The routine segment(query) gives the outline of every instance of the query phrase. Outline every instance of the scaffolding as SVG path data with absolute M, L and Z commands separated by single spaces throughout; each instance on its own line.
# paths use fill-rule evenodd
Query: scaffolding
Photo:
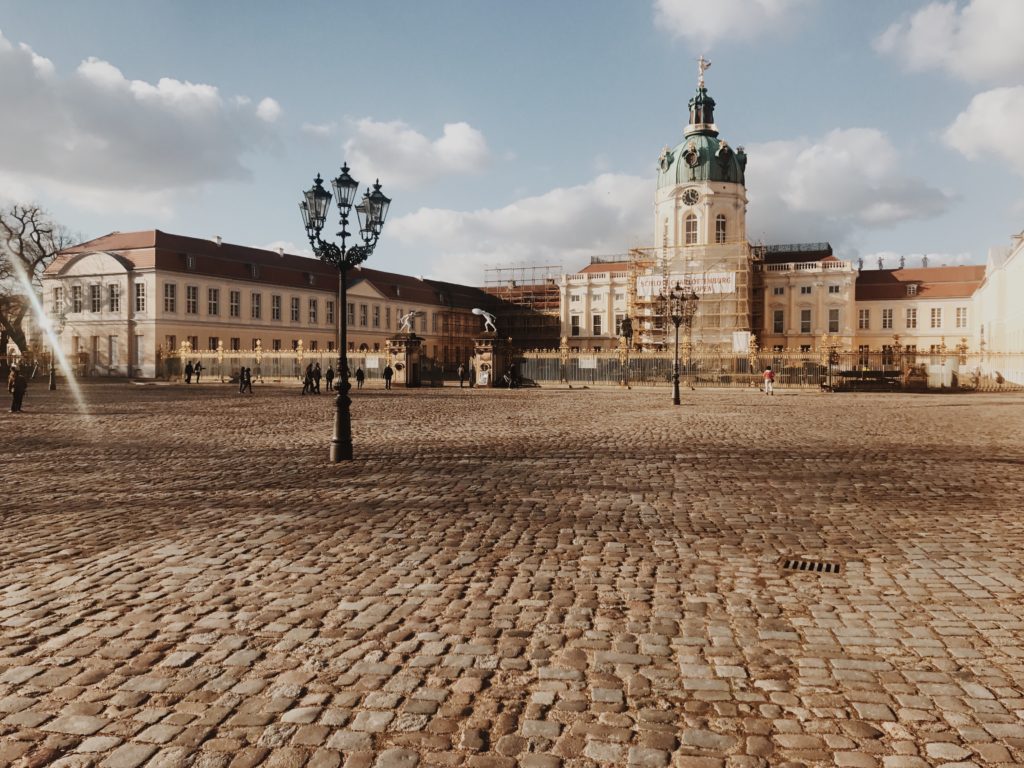
M 664 348 L 670 341 L 670 332 L 674 330 L 659 296 L 679 283 L 687 291 L 693 290 L 700 298 L 687 343 L 698 349 L 732 350 L 735 332 L 751 332 L 754 328 L 752 314 L 752 252 L 745 240 L 707 245 L 669 246 L 650 248 L 634 248 L 629 251 L 629 283 L 627 291 L 627 314 L 636 319 L 634 330 L 634 345 L 643 348 Z
M 526 266 L 498 267 L 485 269 L 485 281 L 484 290 L 489 294 L 505 302 L 537 312 L 558 316 L 559 312 L 559 280 L 562 274 L 562 267 L 558 265 L 549 265 L 539 266 Z

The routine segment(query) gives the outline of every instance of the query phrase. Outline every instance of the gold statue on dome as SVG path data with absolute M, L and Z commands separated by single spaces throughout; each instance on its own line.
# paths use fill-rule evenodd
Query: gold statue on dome
M 698 67 L 699 75 L 698 88 L 705 88 L 704 73 L 711 65 L 711 61 L 706 59 L 702 54 L 698 60 Z

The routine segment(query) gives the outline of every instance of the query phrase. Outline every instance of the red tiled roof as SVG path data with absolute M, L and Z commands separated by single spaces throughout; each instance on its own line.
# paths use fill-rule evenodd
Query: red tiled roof
M 338 292 L 337 269 L 313 258 L 204 239 L 171 234 L 156 230 L 125 233 L 115 232 L 66 249 L 46 268 L 46 275 L 56 274 L 72 259 L 82 253 L 108 252 L 120 257 L 132 268 L 156 268 L 167 271 L 240 280 L 261 284 Z M 349 272 L 350 287 L 365 279 L 385 297 L 410 303 L 465 308 L 494 306 L 495 298 L 478 288 L 364 268 Z M 185 255 L 195 257 L 195 268 L 188 269 Z M 252 277 L 251 265 L 258 266 L 258 277 Z
M 592 263 L 580 270 L 578 274 L 587 273 L 599 273 L 625 271 L 629 269 L 629 261 L 616 261 L 610 262 Z
M 864 270 L 859 273 L 856 280 L 856 301 L 876 300 L 966 298 L 973 295 L 985 276 L 985 267 L 981 265 L 896 269 L 888 270 Z M 910 283 L 918 286 L 916 294 L 908 296 L 907 287 Z

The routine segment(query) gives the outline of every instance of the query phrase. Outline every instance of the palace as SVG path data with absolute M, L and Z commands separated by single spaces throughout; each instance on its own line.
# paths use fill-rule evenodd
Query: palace
M 668 331 L 658 298 L 676 285 L 699 296 L 691 338 L 695 347 L 722 352 L 744 353 L 752 343 L 769 350 L 816 351 L 824 338 L 847 349 L 884 351 L 896 343 L 911 352 L 950 348 L 978 337 L 973 297 L 987 274 L 984 266 L 870 269 L 836 258 L 829 243 L 755 246 L 747 241 L 745 170 L 748 158 L 742 145 L 734 148 L 720 136 L 714 117 L 715 104 L 703 80 L 708 63 L 701 57 L 697 90 L 689 105 L 689 122 L 675 148 L 665 147 L 658 160 L 654 202 L 654 247 L 635 249 L 621 259 L 598 259 L 578 272 L 561 276 L 560 332 L 574 350 L 616 349 L 624 318 L 632 319 L 635 348 L 664 347 Z
M 183 236 L 152 230 L 128 233 L 116 232 L 65 250 L 47 268 L 43 276 L 45 312 L 53 321 L 64 353 L 77 361 L 85 357 L 87 374 L 155 377 L 160 353 L 176 352 L 186 341 L 190 350 L 252 351 L 258 346 L 268 352 L 283 350 L 328 351 L 336 350 L 338 275 L 336 269 L 311 258 Z M 514 318 L 499 300 L 481 289 L 363 268 L 350 273 L 347 310 L 348 351 L 386 354 L 386 339 L 398 331 L 398 317 L 412 310 L 422 310 L 414 330 L 423 340 L 423 352 L 448 370 L 473 355 L 473 337 L 480 334 L 481 320 L 470 311 L 476 306 L 506 317 L 505 333 L 515 334 Z

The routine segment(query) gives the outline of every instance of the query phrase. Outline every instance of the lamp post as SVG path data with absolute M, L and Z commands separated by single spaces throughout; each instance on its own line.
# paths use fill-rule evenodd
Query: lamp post
M 667 297 L 663 294 L 659 297 L 664 311 L 675 327 L 675 346 L 673 376 L 673 405 L 681 405 L 679 381 L 680 380 L 679 341 L 679 326 L 686 323 L 688 334 L 697 308 L 697 303 L 700 297 L 692 290 L 687 294 L 678 281 Z
M 622 384 L 628 389 L 630 388 L 629 381 L 629 354 L 633 336 L 633 327 L 631 318 L 626 317 L 622 319 L 620 326 L 620 333 L 624 343 L 624 362 Z
M 371 192 L 367 189 L 356 208 L 362 245 L 347 246 L 346 241 L 351 235 L 347 230 L 348 221 L 358 188 L 358 182 L 350 175 L 347 164 L 343 164 L 340 174 L 331 182 L 337 200 L 341 227 L 337 234 L 341 241 L 341 246 L 321 238 L 332 196 L 323 186 L 323 181 L 319 174 L 315 178 L 313 187 L 303 193 L 304 199 L 299 205 L 308 239 L 314 252 L 319 259 L 337 268 L 339 280 L 337 309 L 339 353 L 338 372 L 340 379 L 337 397 L 334 429 L 330 450 L 330 461 L 335 462 L 353 459 L 349 392 L 350 388 L 347 360 L 347 278 L 349 270 L 367 259 L 372 253 L 379 238 L 391 201 L 380 190 L 379 179 Z

